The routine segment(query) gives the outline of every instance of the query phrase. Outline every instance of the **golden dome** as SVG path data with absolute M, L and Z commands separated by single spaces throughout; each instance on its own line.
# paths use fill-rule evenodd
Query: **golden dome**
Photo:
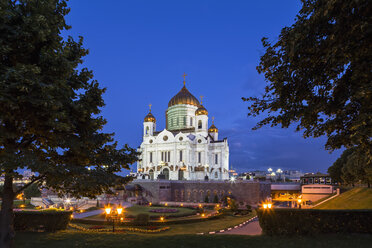
M 218 133 L 218 129 L 217 128 L 213 123 L 208 130 L 209 133 Z
M 198 100 L 198 99 L 191 94 L 184 85 L 182 89 L 169 101 L 168 106 L 169 107 L 180 104 L 184 104 L 193 105 L 197 107 L 201 106 Z
M 197 116 L 202 115 L 208 115 L 208 112 L 203 105 L 199 105 L 201 106 L 195 111 L 195 115 Z
M 155 118 L 152 114 L 151 111 L 145 116 L 144 121 L 145 122 L 151 122 L 156 123 L 156 119 Z

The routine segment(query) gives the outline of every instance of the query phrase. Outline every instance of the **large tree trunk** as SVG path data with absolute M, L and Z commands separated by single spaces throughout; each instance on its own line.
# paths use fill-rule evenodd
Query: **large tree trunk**
M 13 204 L 14 197 L 13 184 L 13 177 L 9 175 L 5 174 L 5 178 L 3 191 L 3 195 L 1 207 L 0 230 L 0 248 L 8 248 L 13 247 L 13 242 L 15 234 L 13 223 L 14 225 Z

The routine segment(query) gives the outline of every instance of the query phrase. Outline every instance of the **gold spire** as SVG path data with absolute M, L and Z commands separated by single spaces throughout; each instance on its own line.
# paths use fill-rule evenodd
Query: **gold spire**
M 214 121 L 215 117 L 213 115 L 212 120 L 212 124 L 214 124 Z
M 185 83 L 185 79 L 187 75 L 184 71 L 184 74 L 182 75 L 184 79 L 183 83 L 185 87 L 186 81 Z
M 151 105 L 151 103 L 147 106 L 149 106 L 149 112 L 151 112 L 152 103 Z

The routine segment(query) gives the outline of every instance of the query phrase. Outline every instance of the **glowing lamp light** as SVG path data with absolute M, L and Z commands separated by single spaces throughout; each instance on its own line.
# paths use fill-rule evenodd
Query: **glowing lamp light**
M 70 204 L 69 203 L 72 201 L 70 199 L 66 199 L 66 203 Z
M 220 205 L 218 204 L 215 206 L 220 207 Z
M 301 203 L 302 201 L 302 199 L 298 199 L 298 203 Z
M 123 209 L 124 208 L 121 207 L 117 208 L 117 212 L 120 216 L 122 214 L 123 210 Z
M 122 217 L 119 219 L 122 221 L 125 219 Z
M 235 177 L 231 177 L 230 180 L 232 182 L 236 181 L 235 180 Z
M 263 204 L 263 208 L 266 209 L 268 208 L 268 204 Z
M 149 206 L 152 206 L 152 202 L 149 202 Z
M 165 206 L 168 206 L 168 203 L 165 203 Z
M 160 221 L 164 221 L 164 217 L 160 217 Z
M 183 207 L 183 203 L 181 203 L 180 206 Z
M 268 203 L 267 206 L 270 210 L 272 208 L 272 204 L 270 203 Z
M 105 211 L 108 216 L 111 212 L 111 209 L 112 208 L 109 207 L 105 208 Z
M 205 217 L 205 213 L 202 213 L 201 216 L 204 217 Z
M 72 220 L 74 217 L 74 215 L 72 213 L 70 217 Z

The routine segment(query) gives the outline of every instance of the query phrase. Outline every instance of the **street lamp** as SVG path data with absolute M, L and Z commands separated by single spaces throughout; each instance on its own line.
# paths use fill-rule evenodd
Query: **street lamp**
M 107 206 L 105 209 L 106 217 L 107 221 L 111 221 L 113 225 L 113 232 L 115 232 L 115 222 L 122 222 L 124 219 L 124 217 L 122 216 L 124 209 L 120 206 L 116 208 L 116 212 L 115 210 L 114 212 L 110 206 Z

